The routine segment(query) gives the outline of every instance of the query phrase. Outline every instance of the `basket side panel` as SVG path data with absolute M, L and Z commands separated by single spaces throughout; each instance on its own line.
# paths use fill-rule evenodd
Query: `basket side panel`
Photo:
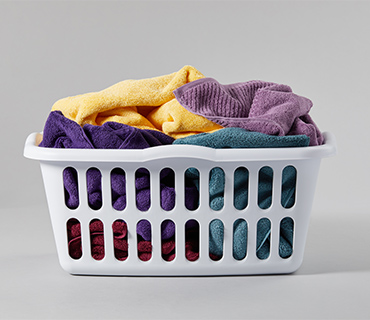
M 320 159 L 285 161 L 239 161 L 229 162 L 178 158 L 174 157 L 163 161 L 156 159 L 144 163 L 120 162 L 102 162 L 96 163 L 82 162 L 70 163 L 41 161 L 41 166 L 56 244 L 61 265 L 68 273 L 76 274 L 117 275 L 163 275 L 167 276 L 182 275 L 221 275 L 287 273 L 295 271 L 302 263 L 305 243 L 318 170 L 320 163 Z M 111 198 L 110 176 L 111 170 L 118 167 L 126 172 L 127 205 L 123 211 L 117 211 L 112 207 Z M 143 213 L 136 207 L 135 171 L 143 166 L 150 171 L 151 207 Z M 170 211 L 162 210 L 160 202 L 160 171 L 168 167 L 175 171 L 175 182 L 176 200 L 175 207 Z M 91 166 L 99 169 L 102 175 L 102 188 L 103 206 L 98 210 L 92 210 L 88 204 L 86 184 L 86 172 Z M 77 209 L 71 210 L 65 205 L 62 172 L 68 166 L 74 167 L 78 173 L 80 203 Z M 198 208 L 190 212 L 184 205 L 185 193 L 184 180 L 185 170 L 190 167 L 195 167 L 200 171 L 199 184 L 200 199 Z M 282 171 L 288 164 L 297 168 L 296 201 L 292 208 L 286 209 L 281 206 L 281 189 Z M 262 166 L 270 166 L 274 172 L 271 207 L 262 210 L 258 205 L 258 172 Z M 217 166 L 224 171 L 224 203 L 221 210 L 211 210 L 209 202 L 209 179 L 211 170 Z M 190 262 L 185 257 L 185 223 L 191 219 L 198 221 L 200 226 L 200 254 L 198 261 Z M 148 261 L 142 261 L 138 258 L 136 226 L 141 219 L 147 219 L 152 225 L 152 258 Z M 234 207 L 234 171 L 240 167 L 245 167 L 249 170 L 248 206 L 240 211 Z M 161 223 L 167 219 L 172 220 L 176 226 L 176 258 L 170 262 L 163 260 L 161 252 Z M 114 257 L 112 223 L 118 219 L 124 220 L 128 226 L 128 258 L 124 261 L 119 261 Z M 279 236 L 280 221 L 286 217 L 291 217 L 294 222 L 294 245 L 292 257 L 283 260 L 279 255 Z M 209 256 L 209 223 L 215 219 L 221 220 L 224 226 L 223 257 L 218 261 L 212 261 Z M 247 256 L 240 261 L 233 258 L 233 224 L 238 219 L 244 219 L 248 224 Z M 104 223 L 104 236 L 105 256 L 100 262 L 91 257 L 89 223 L 94 219 L 98 219 Z M 256 252 L 257 223 L 262 217 L 271 221 L 270 254 L 266 260 L 257 259 Z M 69 256 L 66 223 L 71 218 L 77 218 L 81 224 L 82 257 L 76 261 Z

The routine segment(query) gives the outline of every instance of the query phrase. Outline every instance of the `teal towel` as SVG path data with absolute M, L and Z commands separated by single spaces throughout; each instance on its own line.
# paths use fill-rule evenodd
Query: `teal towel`
M 237 260 L 241 260 L 245 258 L 247 249 L 247 238 L 248 232 L 247 223 L 244 219 L 239 219 L 234 222 L 233 231 L 233 257 Z
M 175 140 L 173 144 L 187 144 L 204 146 L 214 148 L 271 148 L 294 147 L 308 147 L 310 138 L 304 135 L 290 136 L 273 136 L 245 130 L 241 128 L 225 128 L 212 133 L 203 133 Z M 214 211 L 222 210 L 224 203 L 224 194 L 225 176 L 222 168 L 213 168 L 210 173 L 209 186 L 210 206 Z M 234 207 L 239 210 L 246 208 L 248 201 L 248 169 L 240 168 L 235 171 L 234 188 Z M 266 209 L 272 204 L 272 186 L 273 170 L 268 167 L 263 167 L 259 172 L 258 202 L 259 208 Z M 283 170 L 282 179 L 282 192 L 281 205 L 286 208 L 292 207 L 295 201 L 295 193 L 296 171 L 294 167 L 288 166 Z M 248 227 L 246 221 L 241 219 L 234 222 L 233 239 L 233 255 L 235 259 L 240 260 L 244 258 L 246 254 Z M 268 219 L 261 219 L 257 226 L 257 239 L 256 254 L 259 259 L 267 259 L 270 253 L 270 242 L 271 224 Z M 224 230 L 222 222 L 217 219 L 211 222 L 209 228 L 209 249 L 211 255 L 223 256 L 223 246 Z M 287 218 L 281 221 L 279 252 L 281 257 L 286 258 L 292 254 L 293 236 L 293 219 Z M 186 178 L 194 181 L 195 186 L 199 189 L 199 173 L 195 168 L 191 168 L 186 171 Z
M 261 133 L 248 131 L 241 128 L 232 127 L 221 129 L 212 133 L 203 133 L 197 134 L 183 138 L 177 139 L 172 144 L 178 144 L 197 145 L 214 148 L 275 148 L 298 147 L 304 147 L 308 146 L 310 140 L 308 136 L 304 135 L 280 136 L 274 136 Z
M 210 253 L 218 256 L 222 256 L 223 254 L 223 247 L 224 227 L 222 221 L 218 219 L 212 220 L 209 226 L 209 251 Z

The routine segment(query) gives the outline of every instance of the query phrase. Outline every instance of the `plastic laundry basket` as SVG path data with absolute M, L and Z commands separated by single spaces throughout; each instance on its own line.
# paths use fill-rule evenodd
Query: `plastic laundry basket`
M 154 147 L 142 150 L 101 150 L 55 149 L 37 147 L 42 138 L 41 134 L 33 133 L 27 139 L 24 151 L 25 157 L 39 160 L 41 167 L 44 183 L 60 264 L 70 274 L 111 275 L 148 275 L 175 276 L 198 275 L 236 275 L 259 274 L 290 273 L 298 269 L 302 262 L 310 215 L 321 158 L 334 155 L 336 151 L 334 136 L 329 133 L 324 133 L 325 145 L 301 148 L 246 149 L 212 149 L 198 146 L 172 145 Z M 150 174 L 150 186 L 151 202 L 149 210 L 145 212 L 138 210 L 135 201 L 135 173 L 138 168 L 146 168 Z M 175 174 L 176 203 L 171 211 L 162 210 L 160 203 L 160 173 L 163 168 L 171 168 Z M 211 210 L 209 200 L 209 174 L 211 169 L 216 167 L 221 168 L 225 175 L 224 198 L 223 208 L 218 211 Z M 111 200 L 110 173 L 115 168 L 124 169 L 126 176 L 126 208 L 119 212 L 113 208 Z M 152 228 L 152 255 L 150 261 L 142 261 L 138 258 L 136 226 L 141 219 L 149 220 Z M 184 203 L 185 196 L 184 173 L 189 167 L 196 168 L 199 172 L 199 207 L 193 211 L 188 210 Z M 94 210 L 89 207 L 87 198 L 86 177 L 87 170 L 92 167 L 101 171 L 102 207 L 98 210 Z M 242 167 L 249 171 L 248 186 L 248 206 L 241 210 L 235 208 L 233 199 L 234 193 L 233 182 L 235 170 Z M 71 209 L 66 206 L 63 183 L 63 169 L 71 167 L 77 171 L 78 179 L 79 206 L 75 209 Z M 164 261 L 161 252 L 161 222 L 169 219 L 175 223 L 176 257 L 171 261 Z M 273 170 L 272 191 L 272 202 L 269 208 L 263 209 L 258 206 L 258 175 L 261 168 L 267 166 Z M 213 261 L 209 255 L 209 223 L 215 219 L 221 220 L 224 226 L 223 255 L 219 261 Z M 112 224 L 118 219 L 124 220 L 127 224 L 128 257 L 123 262 L 115 258 L 114 250 Z M 199 258 L 195 261 L 187 261 L 185 254 L 185 223 L 191 219 L 199 222 Z M 281 205 L 282 184 L 282 171 L 288 166 L 293 166 L 296 170 L 296 192 L 294 205 L 290 208 L 286 208 Z M 233 255 L 233 223 L 239 219 L 244 219 L 248 225 L 247 249 L 245 258 L 237 261 Z M 92 257 L 89 229 L 90 222 L 97 219 L 104 224 L 104 245 L 105 253 L 103 260 L 96 260 Z M 265 259 L 259 259 L 256 253 L 257 224 L 262 218 L 269 219 L 271 226 L 269 256 Z M 294 222 L 293 245 L 293 252 L 287 259 L 279 256 L 280 224 L 283 219 L 288 217 Z M 80 222 L 82 255 L 78 260 L 70 256 L 68 247 L 67 224 L 70 219 L 76 219 Z

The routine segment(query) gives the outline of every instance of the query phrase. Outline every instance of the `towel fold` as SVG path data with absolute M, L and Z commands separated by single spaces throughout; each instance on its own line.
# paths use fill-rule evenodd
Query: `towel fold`
M 135 80 L 126 80 L 118 83 L 104 90 L 65 98 L 58 101 L 53 105 L 52 110 L 59 110 L 68 118 L 75 121 L 82 126 L 86 124 L 101 125 L 107 122 L 117 122 L 143 129 L 159 130 L 169 135 L 174 138 L 183 137 L 196 133 L 203 132 L 211 132 L 223 127 L 203 117 L 194 114 L 188 111 L 179 104 L 175 98 L 173 91 L 178 88 L 187 83 L 204 77 L 199 71 L 190 66 L 185 66 L 177 72 L 167 75 L 147 79 Z
M 226 85 L 222 85 L 212 78 L 203 78 L 186 84 L 174 91 L 176 98 L 183 107 L 195 114 L 201 115 L 214 122 L 225 127 L 240 127 L 252 131 L 259 132 L 271 135 L 295 135 L 306 134 L 310 139 L 310 145 L 319 145 L 323 143 L 323 136 L 316 125 L 311 118 L 308 113 L 312 106 L 312 102 L 308 99 L 294 94 L 289 86 L 260 81 L 251 81 Z

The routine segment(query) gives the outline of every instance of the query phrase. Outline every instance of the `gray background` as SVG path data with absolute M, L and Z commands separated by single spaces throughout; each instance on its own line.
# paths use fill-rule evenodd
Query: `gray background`
M 370 177 L 369 162 L 369 124 L 370 22 L 370 3 L 357 1 L 238 1 L 99 2 L 49 2 L 28 1 L 24 2 L 0 2 L 0 71 L 1 123 L 0 244 L 0 318 L 148 318 L 155 319 L 202 318 L 206 319 L 259 318 L 341 318 L 350 319 L 370 317 L 370 303 L 369 210 L 368 206 Z M 337 139 L 339 153 L 336 157 L 323 160 L 318 181 L 303 265 L 295 274 L 280 276 L 218 277 L 187 278 L 89 277 L 70 276 L 59 267 L 38 163 L 22 157 L 24 141 L 29 133 L 41 130 L 54 102 L 63 97 L 103 89 L 121 80 L 147 78 L 175 72 L 189 63 L 207 76 L 213 77 L 223 84 L 258 79 L 287 84 L 297 93 L 310 98 L 314 103 L 311 115 L 322 131 L 332 131 Z

